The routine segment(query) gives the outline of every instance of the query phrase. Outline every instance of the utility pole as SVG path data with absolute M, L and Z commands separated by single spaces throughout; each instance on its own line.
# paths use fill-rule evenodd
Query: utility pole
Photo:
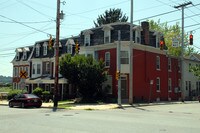
M 132 47 L 133 43 L 133 0 L 131 0 L 131 10 L 130 19 L 131 17 L 130 22 L 130 46 L 129 44 L 130 54 L 129 56 L 130 60 L 130 66 L 129 81 L 129 104 L 133 104 L 133 61 L 132 63 L 133 59 L 133 51 Z
M 121 106 L 121 75 L 120 77 L 121 71 L 121 58 L 120 60 L 121 56 L 121 32 L 122 31 L 118 30 L 118 37 L 117 52 L 117 71 L 119 72 L 118 83 L 118 105 Z
M 192 4 L 191 0 L 190 2 L 184 3 L 177 6 L 174 6 L 174 8 L 181 8 L 182 12 L 182 37 L 180 38 L 182 38 L 181 53 L 181 57 L 180 58 L 181 62 L 180 66 L 181 64 L 181 100 L 184 101 L 184 97 L 183 93 L 184 89 L 184 71 L 183 67 L 184 61 L 184 56 L 183 58 L 184 54 L 184 8 L 188 5 Z
M 58 105 L 58 91 L 59 85 L 58 81 L 60 80 L 58 80 L 59 76 L 58 78 L 59 68 L 59 42 L 60 26 L 60 0 L 57 0 L 57 10 L 56 25 L 56 36 L 55 51 L 56 52 L 55 59 L 55 79 L 54 84 L 55 82 L 54 87 L 54 108 L 52 109 L 56 110 Z

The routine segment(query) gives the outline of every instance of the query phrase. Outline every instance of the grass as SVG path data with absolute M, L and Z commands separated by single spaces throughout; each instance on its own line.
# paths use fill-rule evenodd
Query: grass
M 72 108 L 72 105 L 68 103 L 64 104 L 58 104 L 58 108 L 70 109 L 71 106 Z

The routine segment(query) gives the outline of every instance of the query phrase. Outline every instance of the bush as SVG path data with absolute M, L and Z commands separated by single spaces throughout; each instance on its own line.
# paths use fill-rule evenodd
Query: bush
M 15 95 L 23 93 L 22 90 L 13 90 L 9 91 L 8 95 L 7 99 L 8 97 L 8 100 L 12 99 Z
M 49 102 L 49 101 L 51 98 L 52 97 L 49 91 L 43 91 L 42 94 L 42 98 L 44 102 Z
M 33 90 L 33 94 L 37 95 L 37 96 L 41 97 L 43 90 L 42 88 L 38 87 L 37 88 Z

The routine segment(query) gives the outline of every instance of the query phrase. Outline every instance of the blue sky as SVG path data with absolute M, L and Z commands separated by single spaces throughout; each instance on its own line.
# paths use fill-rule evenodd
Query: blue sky
M 48 38 L 47 34 L 55 35 L 55 31 L 56 25 L 55 21 L 56 15 L 56 6 L 57 0 L 0 0 L 0 40 L 1 38 L 0 47 L 0 75 L 8 76 L 12 76 L 13 71 L 11 62 L 15 55 L 15 49 L 19 47 L 33 45 L 36 41 L 43 40 Z M 65 6 L 61 4 L 61 9 L 65 14 L 65 19 L 61 21 L 60 34 L 61 37 L 68 37 L 73 36 L 79 34 L 81 30 L 88 29 L 94 27 L 93 21 L 101 14 L 106 10 L 112 8 L 121 8 L 123 12 L 128 16 L 130 16 L 130 0 L 66 0 Z M 134 24 L 138 24 L 146 18 L 149 17 L 175 10 L 174 6 L 187 2 L 189 2 L 185 0 L 134 0 L 134 12 L 133 14 Z M 200 0 L 192 0 L 191 1 L 195 6 L 189 5 L 187 9 L 185 9 L 185 17 L 187 17 L 185 20 L 185 32 L 188 33 L 193 30 L 194 34 L 194 46 L 198 51 L 200 47 Z M 160 16 L 149 18 L 157 21 L 159 18 L 161 22 L 171 22 L 167 25 L 172 25 L 179 22 L 181 26 L 181 11 L 177 11 L 172 13 L 171 13 Z

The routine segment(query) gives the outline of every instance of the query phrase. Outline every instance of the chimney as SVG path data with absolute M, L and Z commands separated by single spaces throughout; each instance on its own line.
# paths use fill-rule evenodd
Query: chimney
M 144 41 L 145 45 L 149 45 L 150 40 L 149 37 L 149 22 L 145 21 L 144 21 L 141 23 L 143 31 Z

